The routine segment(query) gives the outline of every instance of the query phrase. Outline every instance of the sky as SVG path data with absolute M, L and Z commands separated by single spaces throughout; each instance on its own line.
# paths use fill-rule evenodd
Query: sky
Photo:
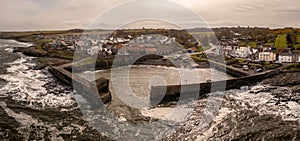
M 68 29 L 79 28 L 120 28 L 163 27 L 167 28 L 178 27 L 186 28 L 193 27 L 208 27 L 231 26 L 255 26 L 275 28 L 280 27 L 300 27 L 300 0 L 169 0 L 171 1 L 163 0 L 1 0 L 0 9 L 1 9 L 0 16 L 1 20 L 0 25 L 0 31 L 38 30 Z

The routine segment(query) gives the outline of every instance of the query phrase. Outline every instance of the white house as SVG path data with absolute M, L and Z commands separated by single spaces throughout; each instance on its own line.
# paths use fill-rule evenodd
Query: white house
M 251 49 L 251 47 L 246 47 L 230 46 L 225 46 L 224 48 L 223 46 L 224 55 L 228 56 L 232 56 L 242 58 L 247 58 L 253 53 Z
M 294 53 L 293 56 L 294 61 L 295 59 L 295 62 L 300 62 L 300 53 Z
M 246 58 L 250 56 L 251 54 L 251 48 L 249 47 L 237 47 L 234 52 L 234 53 L 233 57 L 234 56 L 241 58 Z
M 224 52 L 224 55 L 227 56 L 231 56 L 232 52 L 232 50 L 233 50 L 231 46 L 226 46 L 222 48 Z
M 87 49 L 87 53 L 90 55 L 97 55 L 99 53 L 100 49 L 98 46 L 94 46 L 89 49 Z
M 280 53 L 278 58 L 278 62 L 283 63 L 289 63 L 296 62 L 300 62 L 300 53 L 285 52 L 281 52 L 283 53 Z
M 264 61 L 276 61 L 276 53 L 274 52 L 259 52 L 259 60 Z
M 278 62 L 283 63 L 293 62 L 294 61 L 293 56 L 294 55 L 290 52 L 285 52 L 287 53 L 280 53 L 278 58 Z

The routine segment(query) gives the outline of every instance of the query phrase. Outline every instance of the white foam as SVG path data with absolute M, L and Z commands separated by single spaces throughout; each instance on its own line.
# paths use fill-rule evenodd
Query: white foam
M 157 119 L 172 121 L 181 122 L 186 120 L 189 114 L 193 112 L 194 109 L 193 108 L 179 107 L 175 108 L 163 107 L 159 107 L 161 108 L 147 109 L 142 109 L 141 112 L 143 116 L 149 117 Z M 181 114 L 178 114 L 179 113 Z
M 7 49 L 3 49 L 6 51 L 12 53 L 13 51 L 13 49 L 11 48 L 5 48 Z
M 14 40 L 0 39 L 0 47 L 26 47 L 34 45 L 30 43 L 21 42 L 17 42 L 19 41 Z
M 41 108 L 36 106 L 36 104 L 41 105 L 42 108 L 47 107 L 52 107 L 69 106 L 75 103 L 73 102 L 71 95 L 56 95 L 47 93 L 46 88 L 42 86 L 48 82 L 49 77 L 43 74 L 41 70 L 34 70 L 29 68 L 35 65 L 27 62 L 32 58 L 25 57 L 27 58 L 23 57 L 11 63 L 8 63 L 12 66 L 7 69 L 8 74 L 0 76 L 0 77 L 8 82 L 6 86 L 0 89 L 0 96 L 11 96 L 13 100 L 25 102 L 28 102 L 30 107 Z
M 281 104 L 277 105 L 275 104 L 278 99 L 274 97 L 275 96 L 270 93 L 272 92 L 260 92 L 256 94 L 252 93 L 250 93 L 251 90 L 243 93 L 236 93 L 228 96 L 229 101 L 229 104 L 233 104 L 235 107 L 239 107 L 239 110 L 245 110 L 243 109 L 250 110 L 254 110 L 260 114 L 261 115 L 265 115 L 267 114 L 274 115 L 282 117 L 283 120 L 292 121 L 299 121 L 300 123 L 300 112 L 299 110 L 300 106 L 298 103 L 290 101 L 288 102 L 282 102 Z M 269 86 L 263 86 L 259 85 L 252 88 L 252 91 L 255 90 L 260 90 Z M 236 103 L 231 103 L 232 99 Z

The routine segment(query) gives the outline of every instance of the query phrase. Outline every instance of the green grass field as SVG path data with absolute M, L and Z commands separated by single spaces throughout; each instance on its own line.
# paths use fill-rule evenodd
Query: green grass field
M 250 42 L 245 46 L 251 46 L 252 48 L 256 48 L 257 47 L 256 42 Z
M 286 48 L 288 46 L 287 43 L 286 38 L 286 34 L 281 34 L 279 35 L 278 35 L 275 43 L 275 47 L 281 49 L 282 48 Z
M 216 34 L 213 32 L 190 32 L 190 34 L 195 35 L 204 35 L 211 36 Z
M 275 44 L 273 43 L 265 43 L 265 45 L 269 45 L 273 46 Z
M 206 37 L 211 38 L 211 36 L 215 36 L 215 33 L 213 32 L 190 32 L 191 35 L 198 39 L 203 38 L 201 37 L 208 36 Z
M 297 40 L 298 44 L 295 44 L 294 47 L 298 50 L 300 50 L 300 35 L 297 35 Z

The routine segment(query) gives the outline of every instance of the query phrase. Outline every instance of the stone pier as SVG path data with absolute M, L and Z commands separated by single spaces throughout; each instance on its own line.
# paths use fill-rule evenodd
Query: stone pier
M 68 64 L 54 67 L 52 66 L 49 67 L 49 72 L 50 72 L 56 77 L 60 80 L 64 82 L 69 85 L 74 86 L 72 87 L 76 90 L 88 101 L 92 103 L 94 103 L 98 101 L 95 97 L 99 97 L 102 101 L 103 103 L 107 103 L 111 101 L 111 94 L 109 90 L 109 79 L 104 78 L 100 78 L 94 81 L 89 81 L 76 75 L 71 73 L 69 70 L 65 69 L 66 68 L 72 66 L 72 63 Z
M 183 85 L 179 85 L 157 86 L 152 86 L 150 94 L 150 98 L 155 104 L 155 101 L 163 101 L 160 103 L 166 102 L 172 100 L 176 100 L 180 99 L 191 98 L 197 98 L 202 96 L 205 94 L 218 91 L 223 91 L 233 89 L 239 89 L 243 86 L 248 86 L 256 83 L 262 80 L 273 76 L 278 74 L 282 71 L 278 69 L 278 70 L 269 71 L 262 73 L 257 74 L 243 77 L 220 81 L 209 82 L 203 83 L 193 84 Z

